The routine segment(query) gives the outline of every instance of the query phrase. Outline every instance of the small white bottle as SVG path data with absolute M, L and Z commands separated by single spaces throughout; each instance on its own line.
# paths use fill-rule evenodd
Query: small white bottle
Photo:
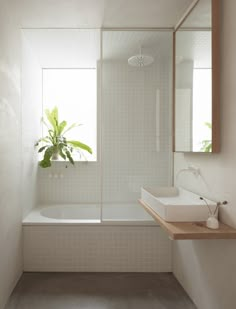
M 211 229 L 218 229 L 219 227 L 219 222 L 217 218 L 214 214 L 210 214 L 210 215 L 206 222 L 206 226 Z
M 205 198 L 201 197 L 200 198 L 201 200 L 205 202 L 205 203 L 208 208 L 209 212 L 209 216 L 206 222 L 206 226 L 211 229 L 218 229 L 219 227 L 218 214 L 218 212 L 219 206 L 222 204 L 219 202 L 218 201 L 216 207 L 214 211 L 212 211 L 208 204 L 207 200 Z

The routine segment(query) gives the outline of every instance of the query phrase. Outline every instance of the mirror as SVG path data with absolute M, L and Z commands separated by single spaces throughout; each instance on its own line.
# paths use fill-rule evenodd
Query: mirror
M 215 152 L 219 152 L 219 52 L 219 37 L 219 20 L 218 16 L 219 12 L 219 7 L 218 0 L 199 0 L 174 33 L 175 56 L 174 79 L 174 152 L 199 152 L 204 153 Z

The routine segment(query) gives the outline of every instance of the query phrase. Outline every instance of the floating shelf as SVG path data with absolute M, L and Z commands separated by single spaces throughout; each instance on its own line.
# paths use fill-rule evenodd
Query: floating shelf
M 203 240 L 212 239 L 236 239 L 236 229 L 233 228 L 220 222 L 220 228 L 215 230 L 207 228 L 205 222 L 167 222 L 160 217 L 150 206 L 145 203 L 140 199 L 139 202 L 144 208 L 159 224 L 169 235 L 172 240 L 193 240 L 199 239 Z

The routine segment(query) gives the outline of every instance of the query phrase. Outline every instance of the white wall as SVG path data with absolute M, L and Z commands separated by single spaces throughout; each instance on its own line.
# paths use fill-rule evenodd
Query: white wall
M 23 152 L 22 161 L 22 173 L 21 194 L 21 199 L 23 210 L 23 217 L 36 205 L 37 193 L 37 183 L 38 161 L 38 157 L 36 149 L 34 145 L 36 141 L 41 135 L 42 100 L 42 70 L 37 58 L 31 48 L 23 29 L 22 32 L 22 76 L 21 80 L 22 86 L 22 154 Z
M 1 1 L 0 18 L 0 113 L 0 172 L 0 308 L 3 308 L 13 288 L 22 272 L 22 247 L 21 218 L 22 214 L 20 202 L 21 157 L 21 113 L 20 90 L 20 53 L 21 47 L 20 38 L 20 34 L 11 11 L 7 7 L 7 1 Z
M 194 191 L 221 201 L 225 199 L 230 203 L 226 206 L 221 208 L 220 215 L 222 221 L 235 227 L 236 229 L 236 192 L 235 188 L 236 162 L 235 156 L 236 150 L 236 140 L 235 136 L 236 128 L 236 106 L 235 102 L 236 96 L 236 89 L 235 85 L 236 75 L 236 63 L 235 59 L 236 49 L 236 42 L 235 38 L 236 28 L 235 14 L 236 8 L 236 2 L 233 0 L 222 1 L 221 65 L 221 152 L 217 154 L 175 154 L 175 175 L 179 169 L 186 167 L 189 162 L 200 167 L 204 180 L 185 173 L 180 174 L 178 178 L 178 183 Z M 199 309 L 232 309 L 236 307 L 236 250 L 236 240 L 207 240 L 205 241 L 177 241 L 173 242 L 173 265 L 174 273 L 195 303 Z

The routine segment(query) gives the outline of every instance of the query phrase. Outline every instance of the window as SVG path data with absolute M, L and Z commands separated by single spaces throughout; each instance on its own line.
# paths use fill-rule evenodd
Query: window
M 69 125 L 75 123 L 81 124 L 80 126 L 70 131 L 66 136 L 71 139 L 80 141 L 90 146 L 94 152 L 91 156 L 88 152 L 83 152 L 85 156 L 79 156 L 75 157 L 75 160 L 80 161 L 88 160 L 89 161 L 97 161 L 97 72 L 95 68 L 84 69 L 84 68 L 74 69 L 43 69 L 43 111 L 47 108 L 51 110 L 55 106 L 57 106 L 59 111 L 59 120 L 61 121 L 66 120 Z M 48 129 L 44 128 L 45 132 Z
M 204 148 L 204 143 L 208 142 L 207 144 L 211 143 L 212 138 L 211 133 L 212 135 L 211 129 L 212 115 L 211 108 L 212 100 L 211 95 L 212 83 L 211 79 L 212 71 L 210 68 L 194 68 L 193 73 L 193 109 L 192 113 L 193 117 L 193 151 L 199 151 L 200 148 Z

